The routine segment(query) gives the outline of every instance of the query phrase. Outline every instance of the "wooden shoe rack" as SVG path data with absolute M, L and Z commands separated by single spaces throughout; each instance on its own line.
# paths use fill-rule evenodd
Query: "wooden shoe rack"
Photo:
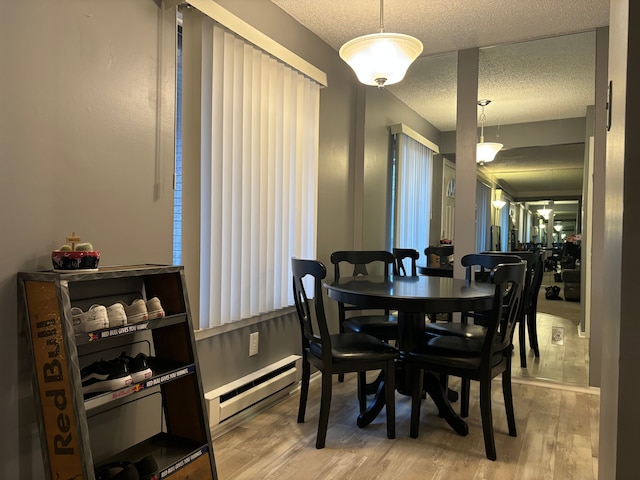
M 27 332 L 33 365 L 34 396 L 40 416 L 40 433 L 46 472 L 50 479 L 95 479 L 95 471 L 107 463 L 128 461 L 133 462 L 151 454 L 157 462 L 159 479 L 217 480 L 217 476 L 183 269 L 179 266 L 136 265 L 123 267 L 108 267 L 85 273 L 23 272 L 18 274 L 19 312 Z M 136 298 L 149 299 L 159 297 L 165 312 L 164 318 L 78 335 L 74 333 L 70 309 L 77 306 L 85 311 L 93 304 L 109 305 L 121 301 L 128 304 Z M 81 369 L 97 360 L 115 358 L 123 352 L 133 355 L 142 352 L 149 356 L 153 376 L 140 383 L 85 398 L 82 392 Z

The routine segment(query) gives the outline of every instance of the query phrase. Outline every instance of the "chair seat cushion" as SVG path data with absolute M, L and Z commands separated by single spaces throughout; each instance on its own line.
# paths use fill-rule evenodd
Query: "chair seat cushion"
M 481 359 L 482 345 L 482 339 L 448 335 L 431 337 L 426 343 L 409 353 L 409 358 L 417 361 L 437 370 L 439 365 L 445 368 L 454 368 L 475 370 L 479 368 Z M 496 365 L 501 362 L 504 356 L 504 352 L 498 352 L 493 356 L 492 365 Z
M 362 361 L 377 360 L 384 361 L 398 357 L 398 350 L 386 343 L 372 336 L 366 334 L 353 332 L 331 335 L 332 353 L 335 362 L 346 361 Z M 320 344 L 312 343 L 310 346 L 310 352 L 318 358 L 322 358 L 322 350 Z
M 395 340 L 398 336 L 398 328 L 397 317 L 390 315 L 364 315 L 360 316 L 356 316 L 346 319 L 343 323 L 345 330 L 353 332 L 365 333 L 380 339 L 389 340 Z
M 486 333 L 486 327 L 480 325 L 456 323 L 429 323 L 425 325 L 425 330 L 428 334 L 437 335 L 443 335 L 463 337 L 482 341 Z

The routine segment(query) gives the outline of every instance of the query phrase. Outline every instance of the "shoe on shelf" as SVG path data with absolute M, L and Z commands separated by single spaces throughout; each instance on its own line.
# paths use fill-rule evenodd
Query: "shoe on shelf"
M 141 478 L 135 465 L 127 462 L 121 463 L 114 463 L 106 465 L 96 471 L 96 480 L 139 480 Z
M 78 307 L 71 308 L 72 320 L 74 331 L 77 334 L 92 332 L 98 330 L 104 329 L 109 327 L 109 322 L 107 310 L 103 305 L 92 305 L 85 313 Z
M 131 357 L 126 354 L 126 352 L 122 352 L 119 358 L 123 360 L 126 364 L 133 383 L 139 383 L 151 377 L 153 373 L 147 362 L 147 356 L 143 353 L 138 353 L 135 357 Z
M 129 305 L 123 304 L 127 317 L 128 323 L 136 323 L 146 321 L 148 320 L 148 313 L 145 301 L 141 299 L 136 299 Z
M 129 461 L 115 462 L 103 466 L 96 471 L 96 480 L 157 480 L 157 476 L 159 471 L 157 462 L 153 456 L 148 455 L 134 463 Z
M 165 316 L 165 312 L 159 300 L 156 296 L 146 302 L 146 307 L 148 312 L 148 316 L 149 320 L 162 318 Z
M 157 462 L 153 456 L 148 455 L 134 463 L 136 469 L 138 473 L 140 480 L 153 480 L 157 479 L 157 475 L 159 471 Z
M 124 306 L 120 303 L 116 303 L 106 308 L 107 312 L 109 324 L 109 328 L 119 327 L 123 326 L 127 324 L 127 317 Z
M 81 374 L 82 390 L 83 394 L 104 392 L 116 390 L 124 388 L 132 383 L 132 378 L 129 373 L 128 367 L 126 362 L 120 358 L 107 361 L 101 360 L 93 363 L 81 370 Z

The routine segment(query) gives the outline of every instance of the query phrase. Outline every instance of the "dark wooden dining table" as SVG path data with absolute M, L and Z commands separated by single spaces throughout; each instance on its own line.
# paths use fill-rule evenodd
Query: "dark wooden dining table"
M 425 339 L 425 314 L 479 311 L 485 311 L 491 308 L 495 286 L 485 283 L 468 283 L 462 279 L 421 276 L 370 276 L 342 277 L 336 281 L 328 281 L 324 284 L 330 299 L 362 307 L 398 310 L 398 334 L 397 347 L 400 351 L 399 366 L 402 370 L 404 358 Z M 457 433 L 465 436 L 468 432 L 468 425 L 453 409 L 439 380 L 427 371 L 425 377 L 425 390 L 439 409 L 440 414 Z M 384 389 L 379 388 L 375 400 L 359 415 L 357 425 L 362 427 L 374 420 L 384 405 Z M 398 374 L 399 384 L 402 376 Z

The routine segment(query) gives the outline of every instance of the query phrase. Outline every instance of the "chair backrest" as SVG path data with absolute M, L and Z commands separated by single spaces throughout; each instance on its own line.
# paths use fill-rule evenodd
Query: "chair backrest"
M 544 271 L 544 265 L 542 257 L 539 254 L 538 257 L 535 268 L 532 280 L 531 290 L 530 301 L 527 305 L 530 310 L 530 314 L 535 314 L 537 307 L 538 295 L 541 285 L 543 279 Z
M 321 262 L 314 260 L 292 258 L 292 282 L 294 301 L 301 329 L 303 350 L 310 348 L 311 343 L 320 345 L 324 357 L 324 352 L 331 352 L 331 342 L 323 302 L 322 280 L 326 277 L 326 268 Z M 308 297 L 305 289 L 303 279 L 307 276 L 313 277 L 313 286 L 314 310 L 310 309 Z
M 351 276 L 369 275 L 367 267 L 375 265 L 382 269 L 382 275 L 389 275 L 390 269 L 394 263 L 394 258 L 393 254 L 387 251 L 355 250 L 350 251 L 337 251 L 332 253 L 330 258 L 334 268 L 334 277 L 337 281 L 341 276 L 340 267 L 341 264 L 348 264 L 354 267 Z
M 470 282 L 478 280 L 483 281 L 489 281 L 490 271 L 494 269 L 497 265 L 502 264 L 516 263 L 520 262 L 520 258 L 517 257 L 491 253 L 484 253 L 480 254 L 468 254 L 461 258 L 461 263 L 466 269 L 466 280 Z M 476 272 L 476 267 L 480 267 L 479 271 Z
M 394 259 L 393 270 L 393 274 L 396 275 L 407 276 L 407 269 L 404 263 L 406 259 L 409 259 L 410 273 L 411 276 L 417 276 L 417 261 L 420 255 L 418 251 L 414 249 L 398 248 L 393 248 L 393 255 Z
M 430 267 L 441 268 L 450 268 L 451 266 L 449 259 L 450 256 L 454 254 L 454 245 L 441 245 L 439 246 L 430 246 L 426 248 L 424 252 L 426 257 L 427 261 L 426 265 Z
M 393 254 L 387 251 L 379 251 L 358 250 L 354 251 L 337 251 L 332 253 L 330 258 L 334 266 L 334 279 L 337 280 L 341 277 L 340 264 L 346 264 L 353 267 L 352 272 L 349 272 L 350 276 L 365 276 L 369 275 L 368 267 L 379 269 L 381 274 L 388 276 L 394 264 L 394 258 Z M 356 312 L 368 310 L 373 310 L 352 305 L 348 305 L 342 302 L 338 302 L 339 319 L 340 323 L 344 322 L 347 316 L 345 312 Z M 387 309 L 384 314 L 388 314 Z
M 498 264 L 490 273 L 489 282 L 496 285 L 492 309 L 487 315 L 487 332 L 483 346 L 483 352 L 488 355 L 492 355 L 499 351 L 509 355 L 516 323 L 517 323 L 523 299 L 523 290 L 526 274 L 526 262 L 521 260 L 514 263 Z
M 497 252 L 489 251 L 482 254 L 509 256 L 520 258 L 527 262 L 527 271 L 523 293 L 522 309 L 525 311 L 537 303 L 537 296 L 542 280 L 544 265 L 540 250 L 534 251 L 519 251 Z

